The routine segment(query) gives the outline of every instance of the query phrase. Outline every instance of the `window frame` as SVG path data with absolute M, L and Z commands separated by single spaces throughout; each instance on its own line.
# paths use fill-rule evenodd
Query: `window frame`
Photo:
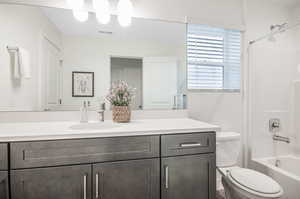
M 189 88 L 188 83 L 188 75 L 189 77 L 188 70 L 188 27 L 189 23 L 186 23 L 186 88 L 188 92 L 193 93 L 232 93 L 241 94 L 242 90 L 243 82 L 242 84 L 243 79 L 243 75 L 244 57 L 244 31 L 240 30 L 239 29 L 241 35 L 240 52 L 240 87 L 239 89 L 235 89 L 217 88 L 207 88 L 209 89 L 201 88 L 196 89 L 194 88 Z M 219 28 L 221 28 L 220 27 L 208 25 L 208 26 Z M 201 25 L 206 25 L 208 24 L 198 24 Z M 223 64 L 219 64 L 222 65 L 224 68 L 224 65 Z M 225 70 L 223 70 L 223 72 L 224 73 Z M 223 74 L 223 78 L 224 78 L 224 74 Z M 205 62 L 202 63 L 205 64 Z

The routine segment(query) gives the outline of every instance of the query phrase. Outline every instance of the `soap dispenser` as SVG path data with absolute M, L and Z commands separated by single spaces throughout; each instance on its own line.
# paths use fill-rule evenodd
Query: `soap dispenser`
M 87 123 L 88 121 L 88 105 L 86 101 L 83 101 L 82 107 L 80 109 L 81 117 L 80 122 L 83 123 Z

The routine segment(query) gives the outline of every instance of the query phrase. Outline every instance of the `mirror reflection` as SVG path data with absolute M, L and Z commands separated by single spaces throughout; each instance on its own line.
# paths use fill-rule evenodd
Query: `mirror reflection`
M 88 108 L 97 110 L 105 98 L 113 82 L 124 81 L 136 89 L 134 101 L 131 108 L 135 110 L 144 109 L 186 109 L 186 24 L 154 20 L 133 18 L 131 25 L 127 27 L 120 26 L 116 17 L 112 16 L 110 23 L 105 25 L 99 24 L 94 14 L 90 12 L 88 21 L 82 22 L 75 19 L 71 10 L 63 9 L 0 4 L 0 22 L 2 26 L 0 33 L 0 77 L 0 87 L 2 92 L 0 100 L 0 111 L 43 111 L 78 110 L 84 100 L 88 102 Z

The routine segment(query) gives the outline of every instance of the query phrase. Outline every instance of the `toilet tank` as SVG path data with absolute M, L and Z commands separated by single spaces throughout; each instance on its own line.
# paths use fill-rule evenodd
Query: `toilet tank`
M 216 152 L 217 166 L 220 167 L 224 167 L 235 166 L 237 163 L 240 151 L 241 145 L 241 137 L 239 133 L 231 132 L 217 132 L 216 137 Z

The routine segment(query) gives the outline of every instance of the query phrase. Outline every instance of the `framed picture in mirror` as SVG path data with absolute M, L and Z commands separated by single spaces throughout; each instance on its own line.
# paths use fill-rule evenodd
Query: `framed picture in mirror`
M 72 97 L 94 97 L 94 72 L 72 71 Z

